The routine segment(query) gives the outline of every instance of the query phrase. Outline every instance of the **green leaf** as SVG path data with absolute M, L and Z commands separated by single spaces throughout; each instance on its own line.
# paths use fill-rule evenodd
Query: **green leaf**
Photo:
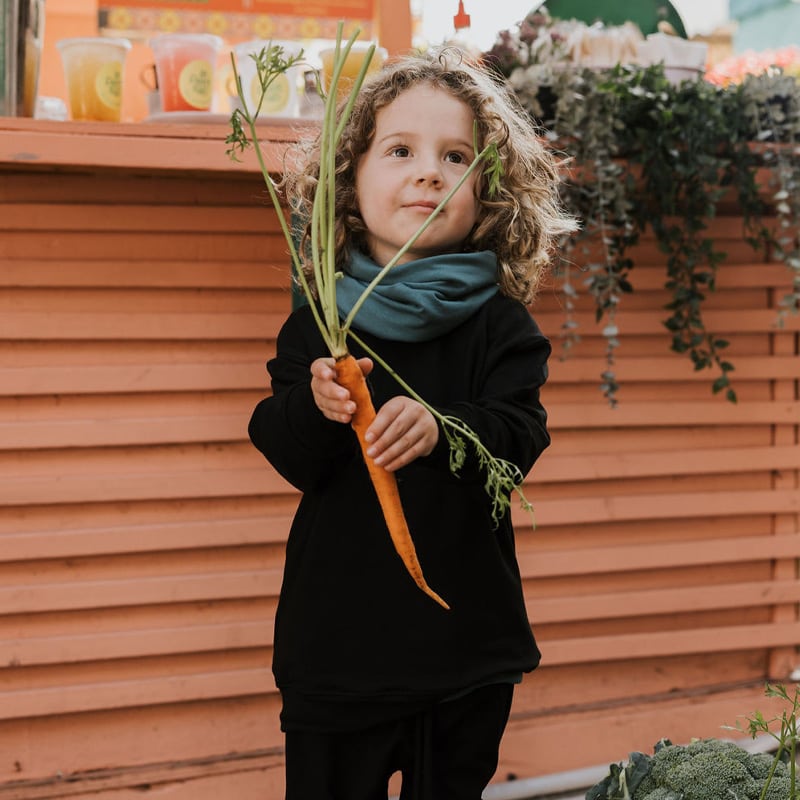
M 729 386 L 729 381 L 727 375 L 719 376 L 712 384 L 712 389 L 713 393 L 717 393 Z

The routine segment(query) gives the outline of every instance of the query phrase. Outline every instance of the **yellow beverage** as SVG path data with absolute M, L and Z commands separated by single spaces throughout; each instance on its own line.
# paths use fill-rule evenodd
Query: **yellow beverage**
M 340 101 L 348 96 L 360 70 L 370 45 L 366 43 L 355 42 L 352 47 L 342 67 L 337 88 L 337 101 Z M 330 48 L 320 51 L 320 57 L 322 61 L 322 79 L 323 89 L 327 92 L 332 80 L 333 68 L 335 53 L 335 48 Z M 367 71 L 367 75 L 378 71 L 386 60 L 387 52 L 384 48 L 376 47 Z
M 251 113 L 255 110 L 261 97 L 262 91 L 254 56 L 276 44 L 282 48 L 284 59 L 301 55 L 302 48 L 299 43 L 288 41 L 254 40 L 239 44 L 234 49 L 237 70 L 241 79 L 244 96 Z M 275 77 L 267 90 L 261 105 L 260 114 L 265 117 L 292 117 L 298 115 L 298 84 L 300 77 L 300 66 L 293 66 L 284 73 Z M 226 84 L 229 95 L 235 99 L 231 105 L 232 109 L 239 106 L 238 93 L 232 74 Z
M 126 39 L 115 39 L 104 36 L 60 40 L 57 44 L 60 51 L 65 72 L 71 117 L 74 120 L 119 121 L 121 108 L 124 59 L 132 44 Z

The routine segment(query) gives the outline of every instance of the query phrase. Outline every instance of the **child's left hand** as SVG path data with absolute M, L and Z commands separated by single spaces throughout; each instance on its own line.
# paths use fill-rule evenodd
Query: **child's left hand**
M 377 464 L 392 472 L 410 463 L 417 458 L 431 453 L 438 441 L 439 431 L 435 418 L 424 406 L 417 401 L 405 396 L 395 396 L 388 401 L 379 409 L 376 419 L 366 432 L 366 439 L 370 446 L 367 453 Z

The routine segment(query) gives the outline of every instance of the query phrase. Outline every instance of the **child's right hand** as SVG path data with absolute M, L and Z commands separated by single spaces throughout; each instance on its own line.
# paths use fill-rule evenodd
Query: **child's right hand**
M 331 357 L 316 359 L 311 365 L 311 388 L 316 405 L 327 419 L 349 424 L 356 409 L 355 403 L 351 400 L 349 391 L 336 382 L 335 360 Z M 357 361 L 365 377 L 372 371 L 373 361 L 368 358 L 362 358 Z

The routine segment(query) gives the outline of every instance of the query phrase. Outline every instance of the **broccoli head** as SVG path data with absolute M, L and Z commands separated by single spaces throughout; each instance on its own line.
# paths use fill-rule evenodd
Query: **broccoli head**
M 770 783 L 765 796 L 765 800 L 788 800 L 791 796 L 791 780 L 788 774 L 778 775 L 774 775 Z
M 662 786 L 666 785 L 666 776 L 676 767 L 681 764 L 690 760 L 691 756 L 686 747 L 679 745 L 674 745 L 670 744 L 661 747 L 655 752 L 650 761 L 651 768 L 650 775 L 656 786 Z
M 681 794 L 671 789 L 664 787 L 659 787 L 654 789 L 642 797 L 642 800 L 682 800 Z
M 665 785 L 681 794 L 685 800 L 722 800 L 726 798 L 733 800 L 757 800 L 760 788 L 759 784 L 750 774 L 742 762 L 720 751 L 713 750 L 695 752 L 689 759 L 678 764 L 665 775 Z
M 692 756 L 702 753 L 716 753 L 741 762 L 746 763 L 750 756 L 748 752 L 731 741 L 719 739 L 699 739 L 693 741 L 686 746 L 686 751 Z
M 628 766 L 614 765 L 608 779 L 587 793 L 587 800 L 758 800 L 772 768 L 774 757 L 767 754 L 752 754 L 730 741 L 714 739 L 695 740 L 687 746 L 674 745 L 666 739 L 658 743 L 651 757 L 638 753 L 632 754 Z M 788 800 L 790 793 L 789 769 L 785 763 L 779 762 L 775 769 L 765 800 Z M 626 781 L 619 779 L 624 774 Z
M 744 764 L 752 776 L 756 779 L 763 782 L 768 776 L 773 767 L 774 757 L 772 754 L 762 753 L 747 753 L 748 757 Z M 783 761 L 778 761 L 774 769 L 773 780 L 778 777 L 789 777 L 789 766 Z

